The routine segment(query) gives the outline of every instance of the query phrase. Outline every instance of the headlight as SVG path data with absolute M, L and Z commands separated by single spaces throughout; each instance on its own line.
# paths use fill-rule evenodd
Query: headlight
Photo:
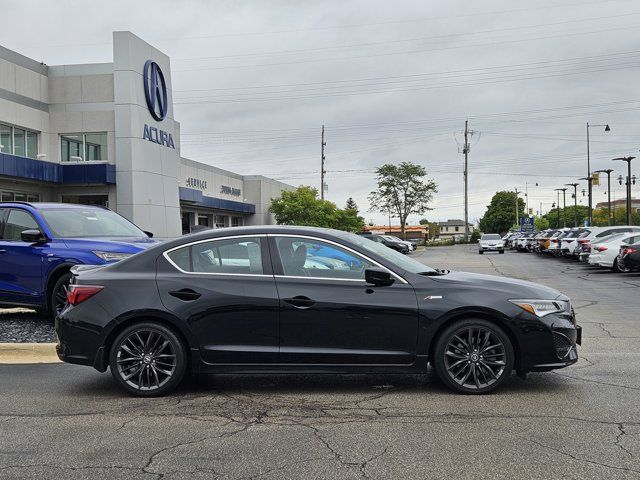
M 524 310 L 532 314 L 541 318 L 547 315 L 555 313 L 562 313 L 570 310 L 569 302 L 560 300 L 529 300 L 511 299 L 510 301 Z
M 107 262 L 113 262 L 122 260 L 132 255 L 131 253 L 111 252 L 93 251 L 94 254 L 103 260 Z

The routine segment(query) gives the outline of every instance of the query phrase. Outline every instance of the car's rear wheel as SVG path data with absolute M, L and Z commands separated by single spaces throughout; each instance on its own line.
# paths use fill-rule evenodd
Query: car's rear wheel
M 67 292 L 72 276 L 71 272 L 67 272 L 59 277 L 52 288 L 49 301 L 49 310 L 50 314 L 53 319 L 63 310 L 67 303 Z
M 111 372 L 116 382 L 128 392 L 135 395 L 148 397 L 165 395 L 177 387 L 185 376 L 187 361 L 185 346 L 173 331 L 161 324 L 154 322 L 144 322 L 130 326 L 120 333 L 113 343 L 110 351 L 109 362 Z
M 627 267 L 624 266 L 619 257 L 617 255 L 613 262 L 612 270 L 615 272 L 627 273 L 631 271 L 631 269 Z
M 514 362 L 514 354 L 512 345 L 508 337 L 503 330 L 493 323 L 482 319 L 470 319 L 457 322 L 448 327 L 439 337 L 433 355 L 435 369 L 440 379 L 451 389 L 461 393 L 470 394 L 481 394 L 491 392 L 500 386 L 512 373 Z

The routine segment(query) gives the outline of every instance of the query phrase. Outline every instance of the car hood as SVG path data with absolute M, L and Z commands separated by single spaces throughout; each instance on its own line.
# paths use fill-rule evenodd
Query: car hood
M 146 237 L 90 237 L 88 238 L 68 238 L 64 239 L 64 243 L 70 248 L 78 248 L 102 251 L 110 252 L 135 253 L 147 249 L 160 243 L 159 241 Z
M 433 277 L 429 277 L 438 282 L 447 283 L 451 284 L 451 288 L 462 287 L 470 287 L 499 292 L 507 298 L 534 299 L 554 299 L 565 296 L 553 288 L 532 282 L 506 277 L 457 271 L 452 271 L 445 275 Z

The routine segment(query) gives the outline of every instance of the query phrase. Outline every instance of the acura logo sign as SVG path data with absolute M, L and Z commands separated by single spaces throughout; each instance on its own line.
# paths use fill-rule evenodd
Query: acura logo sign
M 162 72 L 157 63 L 147 59 L 144 66 L 143 73 L 144 88 L 146 101 L 149 110 L 153 118 L 158 121 L 162 121 L 166 117 L 168 106 L 166 83 Z

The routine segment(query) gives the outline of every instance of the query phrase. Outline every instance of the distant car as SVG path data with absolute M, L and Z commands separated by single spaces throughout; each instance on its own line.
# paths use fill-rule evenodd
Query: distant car
M 640 241 L 633 244 L 621 247 L 619 253 L 618 267 L 620 271 L 627 272 L 636 270 L 640 270 Z
M 479 240 L 478 249 L 478 253 L 480 254 L 491 251 L 498 252 L 503 255 L 504 251 L 504 244 L 500 235 L 498 234 L 483 234 Z
M 411 242 L 413 241 L 403 240 L 395 236 L 389 235 L 384 235 L 384 237 L 388 238 L 388 239 L 397 241 L 405 244 L 409 247 L 409 251 L 415 251 L 417 247 L 417 243 Z
M 640 243 L 640 232 L 636 233 L 617 233 L 604 238 L 598 243 L 592 245 L 592 249 L 588 259 L 589 264 L 606 268 L 610 268 L 614 271 L 620 271 L 618 262 L 621 249 L 627 247 L 631 244 Z
M 39 203 L 1 202 L 0 207 L 0 304 L 4 306 L 26 306 L 54 316 L 65 306 L 67 287 L 71 278 L 70 268 L 81 264 L 100 265 L 116 262 L 159 243 L 151 238 L 151 234 L 143 231 L 123 217 L 105 207 L 59 203 Z
M 592 244 L 599 242 L 602 239 L 616 233 L 623 233 L 640 232 L 640 226 L 609 226 L 605 227 L 589 227 L 589 234 L 585 236 L 581 236 L 577 241 L 582 245 L 578 254 L 580 262 L 586 262 L 591 252 Z
M 401 253 L 405 254 L 409 254 L 409 246 L 401 241 L 392 238 L 386 235 L 368 235 L 364 237 L 377 243 L 380 243 Z

